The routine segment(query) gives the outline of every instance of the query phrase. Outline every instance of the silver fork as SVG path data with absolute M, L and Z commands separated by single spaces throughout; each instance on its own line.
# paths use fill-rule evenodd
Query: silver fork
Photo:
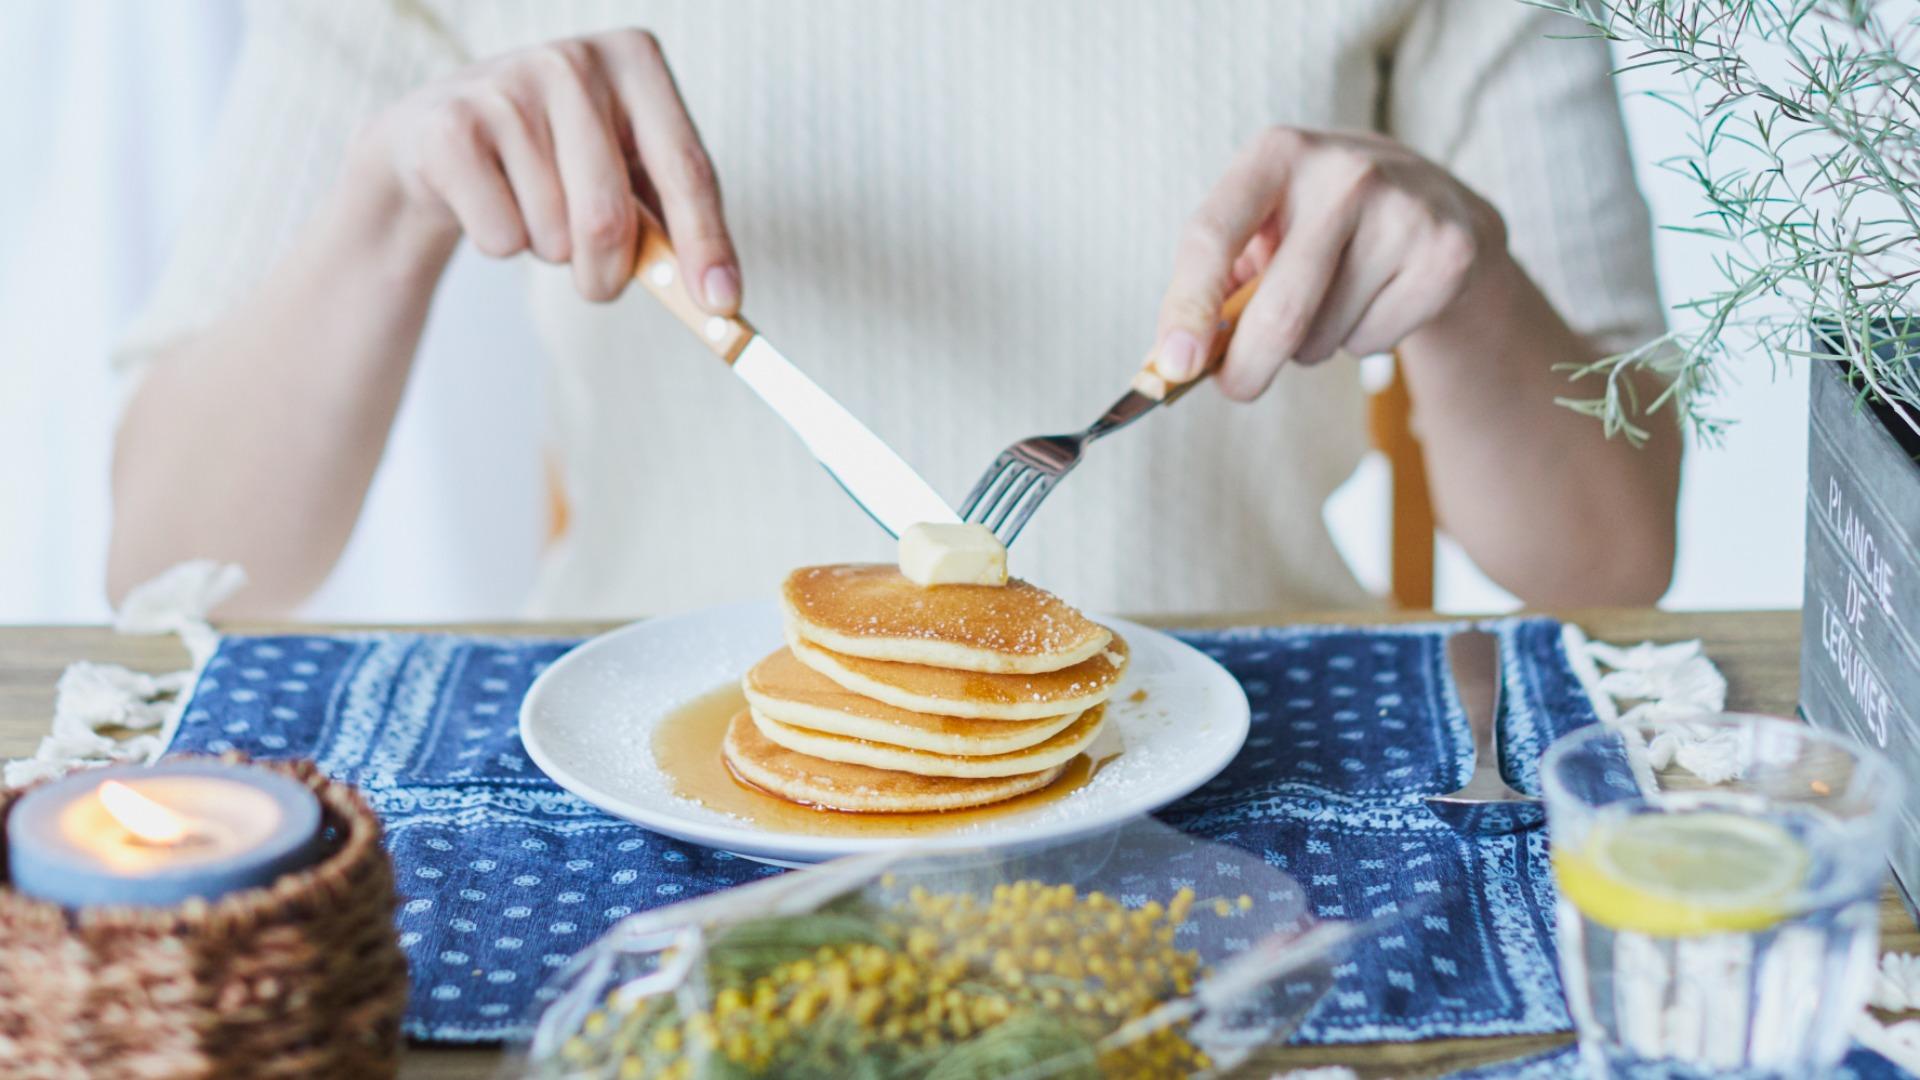
M 1517 791 L 1508 784 L 1501 770 L 1498 729 L 1504 683 L 1498 635 L 1472 627 L 1450 634 L 1442 648 L 1472 739 L 1475 761 L 1468 781 L 1460 790 L 1424 800 L 1435 816 L 1455 830 L 1471 834 L 1505 834 L 1538 827 L 1545 819 L 1542 799 Z
M 1080 461 L 1086 445 L 1135 421 L 1157 406 L 1171 404 L 1202 380 L 1197 378 L 1181 384 L 1169 384 L 1154 373 L 1150 363 L 1134 376 L 1131 388 L 1098 419 L 1079 433 L 1034 436 L 1014 442 L 999 454 L 971 490 L 959 512 L 964 521 L 986 525 L 1004 545 L 1010 545 L 1052 490 Z M 1255 277 L 1233 294 L 1223 307 L 1203 370 L 1210 371 L 1225 353 L 1240 315 L 1261 280 Z

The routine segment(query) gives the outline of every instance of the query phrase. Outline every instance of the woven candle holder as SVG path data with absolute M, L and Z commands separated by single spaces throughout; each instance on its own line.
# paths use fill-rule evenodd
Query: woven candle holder
M 48 1080 L 246 1077 L 388 1077 L 396 1074 L 408 985 L 405 960 L 394 935 L 395 887 L 378 820 L 356 790 L 327 779 L 309 762 L 257 763 L 303 782 L 321 800 L 324 852 L 316 864 L 264 886 L 168 908 L 98 907 L 72 911 L 18 894 L 0 881 L 0 1070 L 9 1077 Z M 21 793 L 0 791 L 0 826 Z

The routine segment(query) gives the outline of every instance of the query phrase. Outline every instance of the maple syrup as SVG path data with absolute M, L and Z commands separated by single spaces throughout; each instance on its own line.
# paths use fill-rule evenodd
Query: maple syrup
M 1086 785 L 1119 751 L 1117 729 L 1109 726 L 1090 750 L 1073 758 L 1054 782 L 1044 788 L 986 806 L 953 811 L 910 813 L 856 813 L 795 803 L 770 794 L 736 777 L 722 759 L 721 744 L 730 720 L 747 705 L 739 684 L 730 684 L 695 699 L 663 718 L 654 731 L 652 749 L 657 766 L 672 780 L 676 795 L 771 831 L 832 836 L 910 836 L 945 831 L 1030 810 L 1056 801 Z

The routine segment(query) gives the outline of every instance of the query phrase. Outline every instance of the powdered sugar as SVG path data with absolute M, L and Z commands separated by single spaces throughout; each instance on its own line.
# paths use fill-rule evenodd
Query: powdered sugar
M 859 637 L 944 643 L 1014 656 L 1039 657 L 1070 652 L 1099 635 L 1099 627 L 1054 595 L 1015 578 L 1003 586 L 916 586 L 900 575 L 896 568 L 881 563 L 808 567 L 793 571 L 782 588 L 785 600 L 798 617 L 828 632 Z

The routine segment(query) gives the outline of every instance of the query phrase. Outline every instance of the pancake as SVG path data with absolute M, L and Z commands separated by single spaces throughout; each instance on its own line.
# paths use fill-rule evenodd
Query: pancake
M 937 754 L 980 756 L 1008 753 L 1047 741 L 1074 722 L 1082 713 L 1074 712 L 1035 720 L 1011 721 L 924 714 L 899 708 L 850 692 L 798 660 L 784 647 L 756 664 L 742 680 L 743 692 L 756 714 L 784 725 Z
M 865 813 L 913 813 L 955 810 L 990 804 L 1045 787 L 1057 779 L 1065 766 L 1056 766 L 1025 775 L 981 779 L 921 776 L 820 759 L 786 749 L 765 738 L 744 709 L 730 723 L 722 744 L 722 756 L 737 777 L 781 799 L 822 808 Z
M 948 755 L 910 749 L 789 726 L 762 715 L 756 708 L 749 712 L 762 737 L 787 749 L 830 761 L 861 765 L 926 777 L 986 778 L 1022 775 L 1065 764 L 1092 744 L 1102 728 L 1104 706 L 1095 706 L 1061 732 L 1039 744 L 1005 754 L 985 756 Z
M 842 564 L 798 569 L 788 576 L 781 592 L 789 620 L 808 641 L 847 656 L 975 672 L 1032 674 L 1069 668 L 1101 653 L 1111 633 L 1050 593 L 1015 578 L 1003 586 L 969 585 L 920 586 L 903 576 L 893 564 Z
M 997 720 L 1033 720 L 1092 708 L 1108 698 L 1126 670 L 1127 648 L 1123 638 L 1111 636 L 1109 648 L 1078 664 L 1059 671 L 1029 674 L 985 674 L 844 655 L 804 640 L 789 626 L 788 645 L 795 658 L 849 691 L 908 711 Z

